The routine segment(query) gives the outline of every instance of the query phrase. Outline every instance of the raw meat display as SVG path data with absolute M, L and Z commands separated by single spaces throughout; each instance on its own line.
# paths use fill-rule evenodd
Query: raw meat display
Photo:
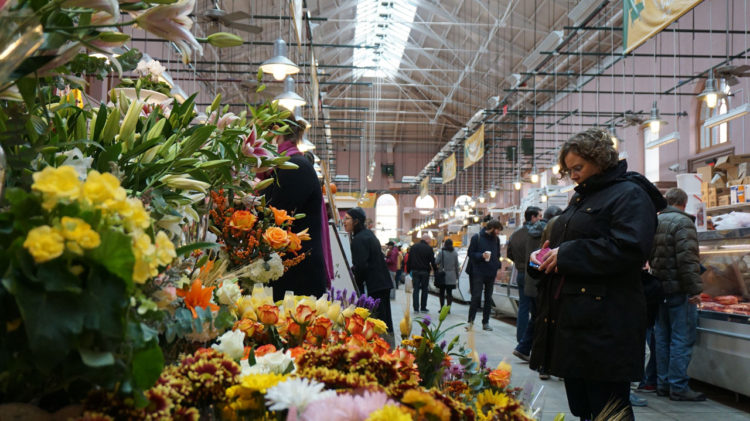
M 713 298 L 714 301 L 723 305 L 729 305 L 738 304 L 739 300 L 739 296 L 729 295 L 726 295 L 722 296 L 717 296 Z
M 702 310 L 707 311 L 724 312 L 725 308 L 725 306 L 721 304 L 714 302 L 705 302 L 701 303 L 699 308 Z

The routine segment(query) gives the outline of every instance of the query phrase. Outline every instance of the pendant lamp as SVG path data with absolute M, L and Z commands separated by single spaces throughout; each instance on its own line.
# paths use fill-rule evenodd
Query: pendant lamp
M 273 57 L 265 61 L 260 65 L 260 69 L 265 73 L 270 73 L 278 81 L 283 80 L 286 76 L 298 73 L 300 70 L 296 64 L 286 57 L 287 53 L 287 45 L 283 39 L 279 38 L 274 41 Z
M 291 76 L 287 76 L 284 82 L 284 92 L 273 99 L 278 102 L 280 106 L 292 111 L 297 107 L 305 105 L 306 103 L 305 99 L 298 95 L 295 91 L 295 84 L 294 80 Z
M 705 100 L 708 107 L 712 109 L 716 106 L 720 98 L 722 98 L 725 96 L 723 92 L 717 89 L 717 80 L 714 78 L 713 69 L 711 69 L 704 89 L 702 93 L 697 96 L 698 100 Z
M 650 118 L 644 122 L 644 125 L 648 125 L 648 126 L 652 133 L 658 136 L 660 129 L 661 125 L 668 124 L 666 121 L 660 119 L 659 112 L 656 101 L 654 100 Z

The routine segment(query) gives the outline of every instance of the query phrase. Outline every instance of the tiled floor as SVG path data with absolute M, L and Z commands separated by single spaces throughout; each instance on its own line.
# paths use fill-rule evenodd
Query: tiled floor
M 463 327 L 454 328 L 448 336 L 460 335 L 463 342 L 473 341 L 475 349 L 480 353 L 487 353 L 489 366 L 495 366 L 504 359 L 513 366 L 512 384 L 535 390 L 542 388 L 539 407 L 542 421 L 552 420 L 557 413 L 564 413 L 566 420 L 578 420 L 569 411 L 562 381 L 555 378 L 547 381 L 539 381 L 537 373 L 529 369 L 528 364 L 511 355 L 516 344 L 515 333 L 515 326 L 494 318 L 489 322 L 495 331 L 489 332 L 481 330 L 481 312 L 477 317 L 471 339 Z M 679 420 L 683 421 L 714 420 L 731 421 L 750 420 L 750 413 L 710 400 L 703 402 L 676 402 L 650 393 L 639 395 L 648 400 L 648 406 L 634 408 L 637 421 L 646 421 Z M 396 295 L 396 299 L 391 301 L 394 324 L 397 330 L 407 304 L 410 308 L 411 294 L 405 295 L 402 285 Z M 468 305 L 454 303 L 447 321 L 449 325 L 467 321 Z M 428 301 L 429 314 L 433 319 L 438 316 L 439 300 L 435 295 L 430 295 Z M 422 317 L 422 314 L 412 314 L 413 318 Z M 747 404 L 740 407 L 748 408 Z

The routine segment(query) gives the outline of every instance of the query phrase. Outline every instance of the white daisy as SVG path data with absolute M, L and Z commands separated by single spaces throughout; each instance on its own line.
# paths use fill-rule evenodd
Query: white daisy
M 331 390 L 323 390 L 325 384 L 306 378 L 291 378 L 268 389 L 265 397 L 270 410 L 277 411 L 295 408 L 298 412 L 302 412 L 306 407 L 310 403 L 318 400 L 336 396 L 336 392 Z

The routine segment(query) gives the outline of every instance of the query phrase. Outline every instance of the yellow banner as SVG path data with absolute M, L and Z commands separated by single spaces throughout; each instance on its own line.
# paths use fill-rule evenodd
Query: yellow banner
M 422 198 L 428 195 L 428 189 L 430 177 L 428 174 L 420 183 L 420 193 L 419 197 Z
M 455 179 L 457 171 L 457 165 L 456 160 L 455 153 L 452 153 L 449 157 L 443 160 L 442 179 L 442 183 L 445 184 Z
M 484 156 L 484 124 L 482 124 L 478 130 L 465 141 L 464 154 L 464 169 L 465 169 L 477 162 Z
M 344 205 L 338 207 L 351 207 L 358 206 L 362 208 L 374 208 L 377 197 L 376 193 L 367 193 L 362 197 L 359 192 L 337 192 L 335 195 L 338 201 Z
M 635 49 L 654 35 L 662 30 L 698 4 L 703 0 L 623 0 L 623 9 L 624 13 L 623 24 L 623 50 L 628 53 Z

